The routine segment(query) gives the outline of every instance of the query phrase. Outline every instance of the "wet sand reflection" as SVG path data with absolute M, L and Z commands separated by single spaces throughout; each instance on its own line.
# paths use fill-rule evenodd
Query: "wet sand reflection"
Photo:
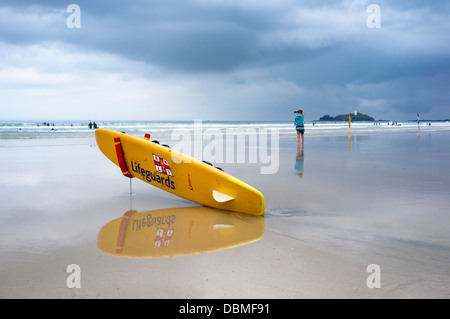
M 113 256 L 132 257 L 163 257 L 185 255 L 193 255 L 226 249 L 251 243 L 263 238 L 265 225 L 264 217 L 232 212 L 206 207 L 181 207 L 140 212 L 130 210 L 121 217 L 113 220 L 103 226 L 98 235 L 97 246 L 103 252 Z

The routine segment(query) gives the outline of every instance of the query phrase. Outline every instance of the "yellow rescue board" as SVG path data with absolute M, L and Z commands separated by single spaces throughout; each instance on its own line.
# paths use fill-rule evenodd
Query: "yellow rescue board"
M 98 146 L 104 155 L 120 168 L 125 176 L 134 177 L 170 193 L 199 204 L 215 208 L 258 215 L 263 215 L 265 211 L 264 196 L 256 189 L 242 181 L 214 167 L 180 152 L 142 138 L 133 137 L 126 134 L 104 129 L 97 129 L 95 133 Z M 123 161 L 119 160 L 122 155 Z
M 186 207 L 157 210 L 143 212 L 129 211 L 119 218 L 111 221 L 103 226 L 98 234 L 97 241 L 98 249 L 109 255 L 127 257 L 162 257 L 199 254 L 227 249 L 247 244 L 263 238 L 265 224 L 264 217 L 220 210 L 208 207 L 199 207 Z

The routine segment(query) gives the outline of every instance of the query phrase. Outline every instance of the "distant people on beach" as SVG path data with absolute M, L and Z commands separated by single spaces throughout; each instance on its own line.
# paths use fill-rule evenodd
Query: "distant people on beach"
M 89 126 L 89 129 L 93 129 L 91 128 L 97 129 L 98 127 L 98 126 L 94 120 L 93 124 L 91 121 L 88 126 Z
M 297 144 L 300 144 L 300 138 L 302 142 L 303 145 L 304 143 L 304 134 L 305 130 L 304 125 L 304 120 L 303 109 L 299 107 L 298 111 L 294 111 L 294 113 L 297 113 L 297 116 L 295 118 L 294 123 L 296 127 L 298 141 Z

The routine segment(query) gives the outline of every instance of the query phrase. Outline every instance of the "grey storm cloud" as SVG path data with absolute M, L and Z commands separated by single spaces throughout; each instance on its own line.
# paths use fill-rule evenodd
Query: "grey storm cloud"
M 358 104 L 381 117 L 391 111 L 408 116 L 418 111 L 429 112 L 435 116 L 448 116 L 449 97 L 444 84 L 449 82 L 450 69 L 448 47 L 450 39 L 449 6 L 448 1 L 376 1 L 381 9 L 381 29 L 368 28 L 366 21 L 370 13 L 365 10 L 372 2 L 362 0 L 324 1 L 243 1 L 223 0 L 219 1 L 191 0 L 151 1 L 145 0 L 125 1 L 121 0 L 74 1 L 81 9 L 81 29 L 74 30 L 66 27 L 67 4 L 60 1 L 17 1 L 5 0 L 1 2 L 0 42 L 17 45 L 29 45 L 47 43 L 62 43 L 84 52 L 101 52 L 110 53 L 158 67 L 168 72 L 191 75 L 202 74 L 220 74 L 229 75 L 237 71 L 244 72 L 258 70 L 263 78 L 251 77 L 255 80 L 280 79 L 299 86 L 298 94 L 289 100 L 280 97 L 280 103 L 290 103 L 289 107 L 302 102 L 312 107 L 312 114 L 317 117 L 326 113 L 339 113 L 344 106 L 348 108 Z M 275 108 L 266 114 L 270 116 L 280 111 Z
M 255 58 L 258 34 L 262 30 L 269 28 L 271 23 L 267 17 L 253 12 L 246 12 L 225 6 L 219 8 L 215 5 L 185 1 L 76 1 L 81 8 L 82 28 L 75 33 L 65 27 L 65 18 L 69 15 L 60 1 L 28 1 L 21 1 L 19 7 L 13 0 L 2 4 L 17 16 L 3 21 L 2 38 L 13 43 L 38 43 L 44 41 L 59 41 L 80 46 L 84 49 L 102 50 L 118 53 L 133 58 L 175 69 L 194 71 L 222 70 L 232 68 Z

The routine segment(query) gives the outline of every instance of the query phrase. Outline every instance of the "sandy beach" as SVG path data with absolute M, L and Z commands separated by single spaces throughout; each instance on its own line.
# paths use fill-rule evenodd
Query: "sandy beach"
M 97 237 L 101 228 L 109 222 L 120 217 L 131 208 L 139 212 L 197 205 L 138 181 L 133 181 L 131 201 L 129 191 L 129 180 L 98 150 L 94 136 L 83 138 L 1 139 L 0 144 L 2 151 L 0 221 L 0 298 L 175 298 L 198 299 L 207 298 L 268 299 L 317 298 L 450 298 L 450 237 L 449 233 L 450 171 L 448 167 L 450 130 L 422 130 L 421 132 L 369 133 L 306 135 L 304 148 L 297 146 L 295 133 L 282 135 L 279 142 L 279 170 L 274 174 L 259 174 L 259 164 L 225 163 L 221 166 L 229 173 L 260 190 L 265 195 L 266 207 L 264 235 L 257 241 L 227 249 L 190 255 L 154 258 L 127 258 L 108 255 L 97 248 Z M 80 288 L 69 288 L 67 266 L 77 264 L 81 271 Z M 369 265 L 379 265 L 379 287 L 368 287 Z M 296 171 L 300 166 L 304 169 L 301 178 Z
M 0 1 L 0 299 L 149 299 L 166 318 L 188 313 L 179 304 L 237 303 L 246 314 L 256 314 L 252 305 L 270 304 L 271 312 L 258 315 L 282 317 L 289 312 L 306 313 L 299 305 L 299 299 L 450 299 L 450 49 L 450 1 L 239 1 L 235 0 L 151 1 Z

